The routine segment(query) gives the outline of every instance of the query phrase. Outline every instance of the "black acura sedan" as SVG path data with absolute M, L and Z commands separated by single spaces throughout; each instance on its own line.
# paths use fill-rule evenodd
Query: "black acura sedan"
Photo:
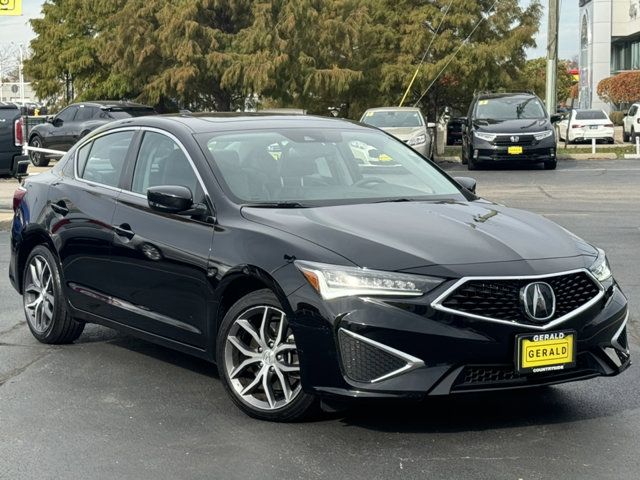
M 298 116 L 210 114 L 127 119 L 101 127 L 76 144 L 51 171 L 28 179 L 15 193 L 9 278 L 23 297 L 27 324 L 39 342 L 68 343 L 78 338 L 87 322 L 102 324 L 216 363 L 223 383 L 235 403 L 248 414 L 261 419 L 284 421 L 299 419 L 320 403 L 353 398 L 408 398 L 543 385 L 618 374 L 630 365 L 626 334 L 627 300 L 612 276 L 604 252 L 538 215 L 492 203 L 475 196 L 473 179 L 453 179 L 402 142 L 374 128 L 341 120 Z M 356 159 L 363 148 L 391 160 L 380 165 L 365 165 Z

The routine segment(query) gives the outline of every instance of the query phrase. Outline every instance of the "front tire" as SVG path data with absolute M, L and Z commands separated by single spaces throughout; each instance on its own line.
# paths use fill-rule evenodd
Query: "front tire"
M 45 167 L 49 165 L 50 160 L 46 157 L 44 153 L 40 152 L 29 151 L 29 157 L 31 161 L 34 166 Z M 43 148 L 43 144 L 42 140 L 39 135 L 35 134 L 29 141 L 29 146 L 37 148 Z
M 557 160 L 555 160 L 553 161 L 546 162 L 543 164 L 545 170 L 555 170 L 557 166 Z
M 49 344 L 60 344 L 71 343 L 79 337 L 84 328 L 85 323 L 76 321 L 71 317 L 62 288 L 62 282 L 57 260 L 47 247 L 39 245 L 32 250 L 27 259 L 23 275 L 23 303 L 26 320 L 33 336 L 42 343 Z
M 272 291 L 266 289 L 250 293 L 234 304 L 225 315 L 220 326 L 216 348 L 216 359 L 220 377 L 224 386 L 234 403 L 247 414 L 258 419 L 280 422 L 296 421 L 305 417 L 317 403 L 316 398 L 302 390 L 299 360 L 294 336 L 281 305 Z

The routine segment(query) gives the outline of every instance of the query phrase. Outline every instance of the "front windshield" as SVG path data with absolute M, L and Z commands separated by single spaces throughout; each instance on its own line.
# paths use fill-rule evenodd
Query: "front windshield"
M 367 111 L 364 115 L 361 121 L 366 124 L 380 128 L 422 127 L 423 123 L 420 113 L 416 111 L 386 110 L 378 110 L 376 111 Z
M 289 128 L 266 131 L 252 131 L 200 134 L 196 137 L 219 173 L 229 193 L 241 203 L 297 203 L 308 206 L 395 200 L 413 200 L 464 199 L 456 185 L 411 149 L 392 137 L 374 130 L 354 130 Z
M 528 95 L 514 95 L 510 96 L 480 99 L 476 104 L 474 118 L 480 120 L 502 120 L 525 119 L 541 119 L 546 117 L 544 108 L 541 103 L 536 97 Z

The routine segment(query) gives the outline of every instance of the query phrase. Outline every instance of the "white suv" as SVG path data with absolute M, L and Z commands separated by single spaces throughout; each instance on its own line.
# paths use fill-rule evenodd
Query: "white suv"
M 623 141 L 631 141 L 635 144 L 635 137 L 640 135 L 640 104 L 634 103 L 630 108 L 627 114 L 623 120 Z

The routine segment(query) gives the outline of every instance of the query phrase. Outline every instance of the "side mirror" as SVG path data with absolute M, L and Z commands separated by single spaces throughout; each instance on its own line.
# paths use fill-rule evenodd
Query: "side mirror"
M 64 123 L 62 119 L 58 118 L 54 118 L 51 122 L 54 127 L 61 127 L 63 124 Z
M 150 208 L 157 211 L 165 213 L 183 213 L 189 210 L 193 207 L 193 199 L 192 194 L 189 188 L 183 186 L 171 185 L 164 185 L 162 186 L 150 187 L 147 191 L 147 198 Z
M 454 177 L 454 180 L 460 185 L 464 188 L 472 193 L 476 194 L 476 188 L 477 182 L 474 178 L 468 177 Z
M 556 123 L 562 120 L 563 118 L 563 114 L 556 113 L 551 115 L 550 118 L 551 123 Z

